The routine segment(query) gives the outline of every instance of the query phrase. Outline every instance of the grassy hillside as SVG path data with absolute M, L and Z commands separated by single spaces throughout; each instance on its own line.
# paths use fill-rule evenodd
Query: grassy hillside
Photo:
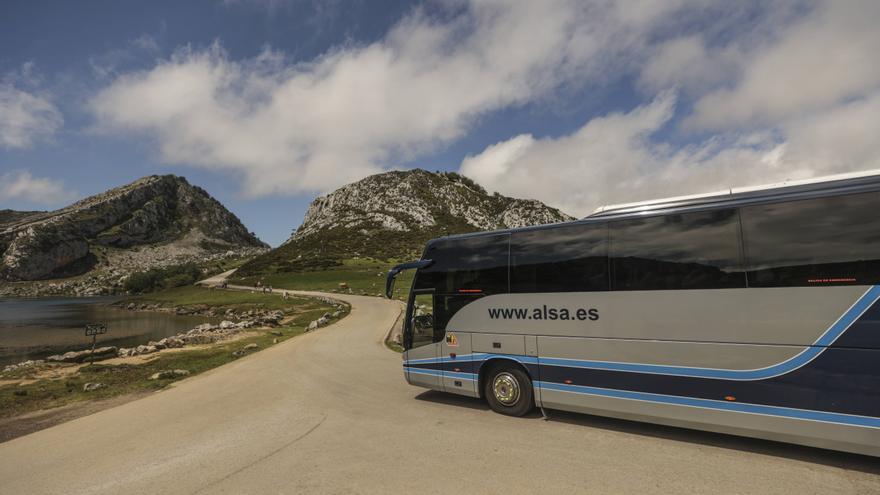
M 336 266 L 329 267 L 323 270 L 312 270 L 308 271 L 264 274 L 253 276 L 241 276 L 237 273 L 233 283 L 244 285 L 255 285 L 258 281 L 265 285 L 271 285 L 274 289 L 313 290 L 328 292 L 349 292 L 348 289 L 341 288 L 339 284 L 346 284 L 351 293 L 361 295 L 384 295 L 386 275 L 395 262 L 366 259 L 350 260 L 342 261 Z M 408 295 L 412 280 L 413 271 L 407 271 L 398 276 L 395 286 L 395 298 L 404 300 Z
M 319 270 L 344 266 L 347 260 L 370 258 L 387 265 L 396 260 L 418 259 L 428 240 L 449 235 L 565 221 L 573 218 L 538 201 L 512 198 L 495 193 L 491 194 L 470 179 L 454 173 L 434 173 L 416 169 L 378 174 L 345 186 L 312 202 L 302 224 L 287 243 L 244 264 L 238 272 L 240 276 L 251 277 Z

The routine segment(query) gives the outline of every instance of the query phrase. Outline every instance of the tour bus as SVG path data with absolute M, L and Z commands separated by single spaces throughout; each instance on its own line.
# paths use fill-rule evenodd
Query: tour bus
M 421 260 L 397 266 L 387 275 L 386 294 L 391 298 L 395 276 L 403 269 L 416 269 L 408 303 L 403 335 L 405 379 L 412 385 L 484 399 L 498 413 L 519 416 L 541 407 L 763 438 L 877 456 L 880 448 L 880 171 L 754 188 L 730 189 L 719 193 L 606 207 L 581 220 L 542 226 L 443 237 L 428 242 Z

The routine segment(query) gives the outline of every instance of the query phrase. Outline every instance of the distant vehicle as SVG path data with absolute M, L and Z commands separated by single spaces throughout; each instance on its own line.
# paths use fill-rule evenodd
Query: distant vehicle
M 496 412 L 520 417 L 537 406 L 749 436 L 880 456 L 880 171 L 876 172 L 602 208 L 583 220 L 545 226 L 445 237 L 428 242 L 421 260 L 397 266 L 387 275 L 386 294 L 390 297 L 396 275 L 404 269 L 416 269 L 404 324 L 404 373 L 409 384 L 485 399 Z

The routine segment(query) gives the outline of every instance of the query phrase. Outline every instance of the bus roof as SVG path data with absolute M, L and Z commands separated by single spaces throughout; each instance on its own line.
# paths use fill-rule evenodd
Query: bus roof
M 730 188 L 714 192 L 683 196 L 663 198 L 637 202 L 606 205 L 598 207 L 588 218 L 602 216 L 607 214 L 636 211 L 642 211 L 673 206 L 699 204 L 710 202 L 773 196 L 798 191 L 826 190 L 848 185 L 880 182 L 880 170 L 875 169 L 867 171 L 818 177 L 799 180 L 791 180 L 765 185 Z
M 880 169 L 867 171 L 835 175 L 757 186 L 730 188 L 715 192 L 604 206 L 598 208 L 590 215 L 581 219 L 568 222 L 540 225 L 527 227 L 451 235 L 429 241 L 428 245 L 440 239 L 446 240 L 484 235 L 496 235 L 522 231 L 543 229 L 566 224 L 589 223 L 639 217 L 683 211 L 694 211 L 724 207 L 733 207 L 755 203 L 769 202 L 782 199 L 793 200 L 852 193 L 880 191 Z

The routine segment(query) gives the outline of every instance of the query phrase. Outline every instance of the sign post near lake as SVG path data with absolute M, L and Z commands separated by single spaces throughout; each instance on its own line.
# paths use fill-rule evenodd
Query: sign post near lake
M 92 345 L 90 354 L 89 359 L 90 365 L 93 364 L 94 356 L 94 352 L 96 344 L 96 338 L 98 334 L 107 334 L 107 328 L 105 324 L 101 323 L 94 323 L 90 324 L 87 324 L 85 328 L 85 336 L 92 336 Z

